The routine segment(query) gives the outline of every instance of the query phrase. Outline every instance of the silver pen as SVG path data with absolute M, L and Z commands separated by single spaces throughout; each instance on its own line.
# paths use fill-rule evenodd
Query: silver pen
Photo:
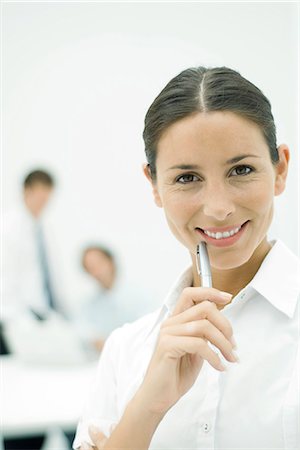
M 209 258 L 205 242 L 201 241 L 197 246 L 196 259 L 196 264 L 199 277 L 200 275 L 201 283 L 201 287 L 212 287 L 212 278 L 210 265 Z

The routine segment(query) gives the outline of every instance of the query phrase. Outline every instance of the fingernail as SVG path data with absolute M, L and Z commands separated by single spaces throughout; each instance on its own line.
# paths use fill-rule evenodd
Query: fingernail
M 239 363 L 240 361 L 240 360 L 236 352 L 234 351 L 231 352 L 231 353 L 233 356 L 235 360 L 235 362 Z
M 220 295 L 222 298 L 223 299 L 226 301 L 227 301 L 231 300 L 232 296 L 231 294 L 223 291 L 222 292 L 221 290 Z
M 230 341 L 232 344 L 234 349 L 237 349 L 237 346 L 236 341 L 233 335 L 232 335 L 229 340 L 230 340 Z

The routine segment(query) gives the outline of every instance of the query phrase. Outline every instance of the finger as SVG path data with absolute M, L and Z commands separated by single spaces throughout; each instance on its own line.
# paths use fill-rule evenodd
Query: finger
M 95 450 L 95 447 L 91 446 L 86 442 L 83 442 L 80 448 L 80 450 Z
M 230 302 L 232 295 L 228 293 L 220 291 L 216 289 L 212 288 L 190 287 L 183 290 L 181 295 L 178 301 L 172 314 L 172 316 L 176 315 L 192 307 L 196 304 L 203 301 L 208 300 L 215 303 L 220 305 L 224 305 Z
M 226 338 L 234 345 L 233 336 L 233 330 L 231 325 L 229 321 L 217 308 L 215 304 L 209 301 L 203 301 L 203 302 L 194 306 L 175 316 L 172 316 L 164 321 L 161 326 L 161 330 L 166 327 L 184 323 L 191 322 L 198 320 L 206 319 L 210 322 L 223 333 Z
M 221 351 L 221 352 L 226 359 L 231 362 L 237 362 L 238 360 L 235 354 L 234 354 L 232 345 L 230 341 L 226 339 L 223 333 L 211 323 L 206 319 L 200 320 L 181 324 L 173 326 L 165 327 L 162 331 L 163 335 L 164 334 L 181 337 L 185 337 L 189 336 L 194 337 L 200 337 L 203 339 L 207 340 Z
M 99 428 L 94 425 L 90 425 L 88 429 L 88 430 L 90 437 L 93 442 L 93 443 L 97 449 L 101 449 L 103 446 L 104 441 L 105 443 L 106 437 L 102 432 L 101 432 Z
M 208 345 L 204 339 L 196 337 L 171 336 L 170 335 L 164 339 L 164 351 L 172 358 L 180 358 L 188 354 L 198 354 L 204 359 L 213 367 L 217 370 L 222 371 L 226 370 L 219 357 Z

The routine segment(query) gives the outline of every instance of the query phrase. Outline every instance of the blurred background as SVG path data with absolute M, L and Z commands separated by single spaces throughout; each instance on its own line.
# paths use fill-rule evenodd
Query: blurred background
M 76 313 L 93 288 L 93 279 L 82 269 L 81 260 L 83 248 L 91 243 L 101 242 L 114 251 L 122 278 L 145 294 L 139 297 L 144 312 L 152 311 L 160 305 L 174 279 L 190 263 L 188 254 L 169 232 L 162 211 L 154 205 L 150 187 L 142 173 L 142 164 L 145 160 L 142 136 L 144 116 L 150 104 L 169 79 L 187 67 L 201 65 L 211 66 L 224 65 L 231 67 L 256 84 L 271 101 L 278 132 L 278 143 L 288 143 L 291 151 L 291 164 L 287 188 L 284 194 L 276 199 L 276 212 L 269 238 L 281 238 L 294 252 L 299 253 L 298 124 L 299 77 L 298 68 L 298 40 L 299 18 L 297 3 L 291 2 L 149 2 L 6 2 L 2 3 L 2 209 L 6 211 L 21 201 L 24 175 L 36 168 L 43 168 L 55 176 L 56 188 L 45 213 L 53 231 L 63 299 L 68 311 Z

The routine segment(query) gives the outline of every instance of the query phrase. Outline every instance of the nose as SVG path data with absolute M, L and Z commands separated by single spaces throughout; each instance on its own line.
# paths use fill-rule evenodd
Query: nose
M 202 200 L 203 208 L 203 213 L 208 217 L 210 217 L 218 221 L 224 221 L 235 212 L 235 207 L 232 195 L 227 187 L 222 183 L 214 183 L 206 184 L 208 185 L 204 189 Z

